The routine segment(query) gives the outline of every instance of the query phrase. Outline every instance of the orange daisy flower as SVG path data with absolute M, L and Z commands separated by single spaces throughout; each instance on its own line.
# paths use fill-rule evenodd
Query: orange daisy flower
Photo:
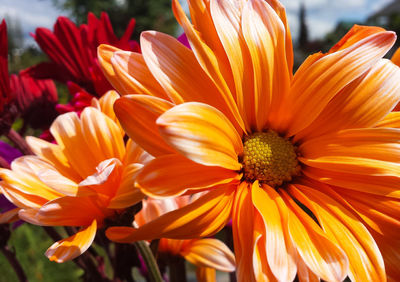
M 163 256 L 166 256 L 166 260 L 176 263 L 176 258 L 180 257 L 184 258 L 196 266 L 196 274 L 199 281 L 216 281 L 216 269 L 225 272 L 231 272 L 235 270 L 235 262 L 234 255 L 224 243 L 217 239 L 211 238 L 202 239 L 180 240 L 161 238 L 158 245 L 158 253 Z M 198 195 L 191 197 L 183 196 L 175 198 L 161 200 L 150 198 L 142 200 L 143 205 L 142 209 L 139 213 L 135 215 L 135 225 L 141 226 L 156 219 L 164 214 L 185 206 L 196 199 Z
M 49 259 L 58 262 L 63 262 L 74 258 L 78 256 L 89 248 L 95 237 L 97 229 L 103 226 L 104 220 L 109 217 L 117 217 L 125 208 L 129 207 L 142 200 L 143 196 L 139 189 L 134 188 L 134 177 L 142 167 L 149 155 L 132 142 L 124 143 L 124 133 L 116 119 L 112 106 L 114 102 L 119 96 L 116 92 L 110 91 L 98 101 L 94 99 L 93 106 L 85 108 L 80 117 L 73 112 L 62 115 L 55 120 L 50 129 L 58 145 L 33 137 L 28 137 L 27 141 L 36 156 L 23 156 L 13 161 L 10 169 L 0 169 L 0 187 L 3 194 L 14 204 L 20 208 L 19 217 L 24 220 L 33 224 L 45 226 L 64 226 L 83 227 L 76 234 L 53 244 L 46 252 Z
M 239 281 L 274 281 L 311 280 L 341 281 L 348 276 L 354 281 L 382 281 L 399 278 L 400 185 L 399 162 L 400 129 L 394 128 L 389 114 L 400 99 L 400 71 L 393 63 L 382 58 L 395 42 L 395 34 L 376 27 L 356 26 L 326 54 L 318 53 L 307 58 L 293 76 L 292 71 L 293 58 L 291 38 L 284 8 L 277 0 L 224 1 L 189 0 L 191 23 L 177 1 L 173 0 L 173 9 L 189 40 L 192 51 L 168 35 L 152 31 L 143 33 L 141 37 L 142 54 L 123 52 L 107 46 L 100 47 L 99 54 L 103 70 L 112 84 L 124 94 L 139 93 L 148 95 L 128 95 L 117 100 L 114 106 L 118 117 L 127 134 L 156 158 L 146 165 L 136 179 L 143 192 L 150 196 L 160 198 L 206 191 L 210 191 L 192 203 L 162 216 L 138 228 L 115 227 L 108 230 L 107 237 L 120 242 L 159 238 L 185 239 L 206 236 L 219 231 L 231 217 L 238 277 Z

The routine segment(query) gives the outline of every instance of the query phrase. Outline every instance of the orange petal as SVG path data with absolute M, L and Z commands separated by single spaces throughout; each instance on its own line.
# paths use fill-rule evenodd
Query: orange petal
M 18 174 L 17 183 L 10 179 L 8 180 L 9 184 L 15 183 L 18 187 L 21 190 L 29 193 L 30 189 L 34 189 L 31 193 L 42 196 L 49 200 L 66 195 L 75 196 L 77 191 L 77 183 L 62 175 L 54 166 L 43 160 L 35 156 L 23 156 L 25 157 L 19 158 L 12 163 L 12 171 Z M 6 176 L 4 179 L 8 179 Z M 27 185 L 26 187 L 23 183 Z
M 213 17 L 213 21 L 219 37 L 227 55 L 234 79 L 236 94 L 236 98 L 240 113 L 244 119 L 247 131 L 251 131 L 251 124 L 255 125 L 254 107 L 253 80 L 253 71 L 251 59 L 241 30 L 241 15 L 243 3 L 240 1 L 231 1 L 221 0 L 219 1 L 211 1 L 210 4 L 211 13 Z
M 185 102 L 202 102 L 210 105 L 218 109 L 222 112 L 235 124 L 235 120 L 229 108 L 223 98 L 218 89 L 202 69 L 198 63 L 192 51 L 187 48 L 173 37 L 165 34 L 153 31 L 148 31 L 141 34 L 141 45 L 144 58 L 149 68 L 174 103 L 179 104 Z
M 400 161 L 400 149 L 399 145 L 400 135 L 400 130 L 396 129 L 382 128 L 366 128 L 368 129 L 347 130 L 309 140 L 303 143 L 299 146 L 300 154 L 308 159 L 315 159 L 328 156 L 333 156 L 354 157 L 370 159 L 396 163 Z
M 266 185 L 262 188 L 253 185 L 252 190 L 252 197 L 255 208 L 257 209 L 261 216 L 263 223 L 264 234 L 262 240 L 265 240 L 265 252 L 269 267 L 278 281 L 291 281 L 295 278 L 297 269 L 294 258 L 289 250 L 291 243 L 285 239 L 284 228 L 287 227 L 283 225 L 284 220 L 281 217 L 279 209 L 276 203 L 277 200 L 282 201 L 278 193 L 272 188 Z
M 47 200 L 52 200 L 59 197 L 63 195 L 48 186 L 39 179 L 37 175 L 40 171 L 46 170 L 50 165 L 42 160 L 35 156 L 23 156 L 13 161 L 11 165 L 12 170 L 4 169 L 0 169 L 0 178 L 7 184 L 14 188 L 9 191 L 16 189 L 20 191 L 25 194 L 34 195 L 32 196 L 40 197 Z M 4 187 L 6 190 L 9 187 Z
M 212 268 L 204 267 L 197 267 L 196 270 L 196 275 L 197 281 L 202 282 L 216 282 L 216 270 Z
M 262 270 L 255 272 L 255 265 L 258 261 L 253 261 L 253 254 L 256 242 L 254 239 L 254 224 L 253 220 L 254 216 L 254 208 L 251 197 L 251 184 L 243 181 L 238 187 L 235 194 L 232 213 L 232 228 L 234 244 L 234 248 L 237 268 L 236 272 L 238 281 L 256 281 L 256 278 L 261 271 Z
M 168 155 L 159 157 L 149 162 L 140 173 L 137 178 L 137 182 L 142 191 L 148 195 L 154 197 L 165 197 L 181 195 L 188 189 L 199 190 L 210 187 L 231 182 L 239 179 L 239 175 L 233 171 L 218 167 L 211 167 L 198 164 L 180 155 Z
M 398 179 L 398 163 L 400 160 L 397 153 L 399 149 L 398 141 L 400 132 L 398 129 L 378 128 L 371 128 L 367 129 L 347 130 L 333 134 L 314 139 L 304 143 L 300 147 L 301 153 L 304 157 L 298 159 L 309 167 L 317 168 L 317 170 L 309 169 L 305 166 L 304 173 L 310 172 L 315 176 L 309 176 L 315 179 L 318 179 L 314 173 L 317 172 L 322 180 L 321 181 L 340 186 L 356 190 L 357 184 L 354 188 L 340 185 L 340 179 L 350 179 L 349 174 L 354 175 L 360 175 L 351 180 L 354 182 L 360 181 L 367 182 L 363 177 L 371 179 L 376 178 L 375 184 L 381 178 L 380 186 L 385 187 L 390 187 L 394 179 Z M 318 173 L 318 168 L 323 170 Z M 331 171 L 326 174 L 325 171 Z M 342 175 L 337 173 L 343 173 Z
M 126 94 L 125 92 L 126 86 L 124 85 L 124 81 L 120 79 L 120 77 L 115 73 L 114 68 L 111 62 L 111 59 L 115 51 L 120 51 L 122 50 L 109 45 L 103 44 L 102 44 L 98 46 L 97 51 L 97 56 L 104 75 L 107 79 L 118 92 L 122 94 Z
M 83 179 L 89 175 L 93 174 L 98 163 L 98 157 L 92 153 L 87 142 L 83 132 L 81 122 L 76 113 L 75 112 L 71 112 L 58 116 L 49 129 L 57 143 L 62 149 L 63 153 L 67 158 L 72 167 Z
M 242 153 L 243 149 L 241 138 L 235 129 L 226 117 L 218 110 L 206 104 L 191 102 L 193 103 L 185 103 L 174 107 L 166 112 L 158 118 L 157 123 L 161 134 L 166 141 L 188 158 L 198 163 L 209 166 L 218 166 L 233 170 L 238 170 L 242 167 L 238 160 L 238 155 Z
M 285 43 L 285 47 L 286 61 L 288 66 L 287 68 L 292 78 L 293 70 L 293 62 L 294 64 L 293 55 L 293 49 L 292 40 L 288 19 L 287 21 L 286 11 L 284 5 L 278 0 L 266 0 L 268 3 L 275 11 L 280 18 L 283 23 L 285 27 L 285 37 L 286 35 Z
M 211 1 L 195 0 L 189 0 L 188 3 L 190 13 L 190 17 L 193 25 L 192 29 L 197 31 L 199 36 L 204 44 L 212 50 L 216 57 L 219 63 L 220 70 L 223 74 L 228 85 L 233 85 L 231 70 L 230 70 L 227 56 L 222 45 L 218 34 L 215 25 L 216 17 L 212 14 L 211 7 Z M 191 36 L 187 39 L 191 42 Z M 178 21 L 180 20 L 178 16 Z M 191 43 L 195 45 L 195 43 Z
M 153 156 L 158 156 L 174 152 L 174 150 L 168 145 L 165 142 L 161 137 L 155 122 L 158 117 L 174 105 L 163 99 L 146 95 L 129 95 L 121 98 L 116 101 L 114 106 L 115 112 L 122 126 L 130 138 L 131 138 L 139 145 Z
M 392 62 L 398 66 L 400 66 L 400 49 L 399 47 L 393 55 L 391 59 Z
M 103 113 L 92 107 L 86 107 L 81 114 L 81 129 L 86 142 L 91 145 L 86 147 L 86 151 L 90 150 L 96 158 L 96 162 L 98 163 L 107 159 L 115 158 L 122 160 L 125 153 L 125 147 L 123 138 L 125 133 L 121 131 L 119 126 L 111 119 Z
M 111 58 L 111 62 L 115 72 L 118 77 L 120 83 L 124 88 L 119 90 L 122 95 L 133 94 L 145 94 L 158 97 L 164 99 L 168 99 L 168 97 L 161 86 L 153 76 L 146 64 L 143 58 L 143 55 L 138 53 L 125 51 L 116 51 Z
M 63 195 L 70 196 L 75 196 L 77 192 L 78 188 L 78 186 L 76 182 L 70 180 L 69 178 L 65 177 L 58 172 L 54 167 L 50 167 L 49 169 L 44 169 L 38 172 L 37 176 L 45 184 Z
M 205 239 L 193 240 L 191 243 L 184 246 L 180 253 L 184 258 L 190 262 L 198 267 L 208 267 L 227 272 L 231 272 L 235 270 L 235 260 L 234 255 L 226 245 L 221 241 L 216 239 L 210 238 Z
M 356 211 L 370 228 L 371 229 L 380 234 L 389 238 L 397 238 L 400 231 L 400 200 L 388 197 L 368 194 L 344 189 L 336 189 L 334 190 L 341 195 Z
M 71 197 L 68 196 L 59 198 L 49 202 L 44 205 L 38 210 L 28 209 L 19 211 L 20 218 L 33 224 L 45 226 L 89 226 L 95 218 L 100 222 L 101 222 L 104 216 L 101 210 L 96 206 L 91 198 L 87 197 Z
M 343 281 L 347 275 L 349 262 L 345 253 L 341 250 L 339 246 L 330 240 L 308 214 L 303 211 L 286 192 L 280 189 L 280 194 L 285 201 L 289 208 L 288 226 L 290 235 L 292 239 L 293 243 L 296 247 L 299 254 L 309 268 L 322 279 L 329 281 Z
M 390 176 L 384 176 L 366 175 L 342 172 L 338 172 L 329 170 L 325 170 L 312 167 L 305 167 L 302 171 L 305 175 L 313 179 L 324 183 L 341 187 L 352 190 L 379 195 L 391 197 L 400 198 L 400 194 L 399 192 L 400 186 L 400 182 L 398 177 Z
M 314 122 L 304 130 L 300 132 L 296 135 L 296 139 L 307 139 L 343 129 L 352 128 L 360 128 L 373 126 L 382 119 L 393 109 L 400 99 L 400 86 L 398 82 L 400 79 L 400 70 L 388 60 L 382 59 L 374 66 L 364 74 L 345 87 L 339 94 L 335 96 L 325 108 Z
M 97 223 L 94 219 L 89 226 L 81 230 L 74 235 L 67 238 L 54 243 L 46 252 L 45 254 L 49 259 L 50 261 L 54 261 L 60 263 L 71 260 L 77 257 L 86 251 L 91 245 L 95 237 L 97 229 Z
M 374 237 L 378 245 L 378 246 L 382 253 L 385 264 L 385 268 L 387 276 L 387 281 L 392 282 L 396 282 L 400 276 L 400 270 L 398 266 L 399 262 L 400 252 L 400 240 L 398 240 L 398 236 L 394 239 L 388 239 L 387 236 L 383 236 L 379 234 L 375 234 Z
M 140 164 L 144 164 L 154 158 L 150 155 L 150 154 L 143 150 L 143 148 L 138 145 L 130 139 L 126 142 L 126 153 L 123 162 L 126 165 L 134 164 L 135 163 Z
M 120 96 L 116 91 L 112 90 L 111 90 L 107 92 L 98 100 L 99 104 L 99 108 L 96 108 L 99 110 L 104 114 L 107 116 L 117 124 L 118 124 L 118 120 L 114 112 L 113 106 L 115 102 Z M 92 102 L 93 104 L 93 100 L 96 101 L 96 99 L 93 99 Z
M 300 282 L 319 282 L 321 281 L 319 277 L 310 270 L 310 268 L 308 268 L 306 264 L 297 253 L 297 260 L 296 258 L 298 272 L 297 274 L 299 281 Z
M 96 173 L 89 176 L 81 182 L 79 183 L 79 187 L 77 195 L 79 197 L 83 197 L 94 196 L 98 197 L 99 203 L 102 206 L 107 206 L 110 200 L 115 194 L 120 184 L 123 169 L 122 164 L 119 160 L 115 158 L 111 158 L 104 161 L 99 164 L 96 168 Z
M 282 107 L 290 88 L 291 72 L 287 67 L 288 65 L 286 51 L 286 40 L 285 27 L 280 18 L 269 4 L 262 0 L 253 0 L 247 2 L 243 9 L 242 24 L 243 34 L 249 50 L 253 64 L 254 76 L 254 106 L 256 126 L 259 131 L 263 130 L 266 126 L 268 119 L 270 119 L 270 128 L 275 129 L 279 129 L 278 125 L 287 113 Z
M 228 65 L 227 62 L 226 55 L 222 54 L 217 55 L 212 51 L 216 48 L 211 49 L 200 37 L 198 31 L 194 29 L 192 25 L 189 21 L 178 0 L 173 0 L 172 5 L 173 11 L 175 16 L 182 27 L 191 44 L 192 49 L 196 57 L 198 62 L 217 87 L 230 111 L 235 120 L 234 125 L 239 127 L 244 130 L 245 128 L 242 118 L 239 113 L 239 111 L 235 101 L 235 97 L 228 85 L 231 80 L 232 82 L 232 74 L 230 69 L 226 69 Z M 213 41 L 220 45 L 219 40 L 211 40 L 210 45 Z
M 309 207 L 318 220 L 328 238 L 340 246 L 349 259 L 349 276 L 352 281 L 385 281 L 386 277 L 383 259 L 377 245 L 371 235 L 363 224 L 356 215 L 342 205 L 325 194 L 318 191 L 320 187 L 315 187 L 315 189 L 300 185 L 295 185 L 299 190 L 291 186 L 289 192 L 297 198 L 302 203 Z
M 305 158 L 301 157 L 298 158 L 302 163 L 312 167 L 338 172 L 346 172 L 350 171 L 355 174 L 363 175 L 384 176 L 400 177 L 399 165 L 396 163 L 364 158 L 335 155 L 336 156 L 324 156 L 316 158 L 310 159 Z
M 233 200 L 233 196 L 236 186 L 217 187 L 211 191 L 192 203 L 180 209 L 167 213 L 137 229 L 129 227 L 112 227 L 106 230 L 107 237 L 111 240 L 122 243 L 126 243 L 141 240 L 151 240 L 157 238 L 187 239 L 192 238 L 207 236 L 214 234 L 224 227 L 230 218 Z
M 355 24 L 345 35 L 344 37 L 329 50 L 329 53 L 331 53 L 339 51 L 349 47 L 354 44 L 355 44 L 359 41 L 371 35 L 386 31 L 383 28 L 374 26 L 362 26 Z
M 148 197 L 142 201 L 142 208 L 140 212 L 135 215 L 135 222 L 139 227 L 155 219 L 168 212 L 175 210 L 179 208 L 175 200 L 176 198 L 157 199 Z M 168 238 L 164 240 L 169 240 Z
M 60 146 L 32 136 L 27 136 L 26 140 L 33 152 L 42 159 L 48 162 L 54 166 L 61 174 L 74 181 L 78 183 L 81 179 L 80 175 L 72 168 L 68 160 L 64 154 L 61 146 Z
M 391 128 L 400 128 L 400 112 L 391 112 L 383 119 L 375 125 L 376 127 Z
M 267 256 L 266 249 L 265 240 L 261 240 L 262 234 L 266 230 L 263 230 L 263 221 L 261 216 L 256 212 L 255 221 L 255 231 L 253 235 L 255 244 L 253 252 L 253 266 L 255 274 L 255 281 L 267 281 L 265 282 L 274 281 L 278 281 L 272 272 L 267 261 Z
M 218 108 L 224 108 L 223 100 L 219 101 L 216 99 L 219 95 L 218 90 L 208 76 L 207 76 L 199 65 L 192 51 L 187 48 L 174 37 L 158 32 L 152 31 L 148 31 L 141 34 L 141 45 L 144 59 L 149 68 L 174 103 L 177 104 L 195 101 L 202 102 L 206 102 Z
M 2 194 L 11 202 L 15 205 L 21 208 L 34 208 L 38 209 L 39 208 L 48 201 L 48 200 L 42 197 L 35 195 L 36 194 L 25 193 L 13 186 L 4 181 L 0 181 L 0 189 Z
M 18 213 L 20 210 L 20 208 L 15 208 L 8 211 L 0 213 L 0 224 L 7 224 L 15 221 L 19 219 L 18 214 Z
M 120 183 L 118 188 L 115 194 L 110 201 L 108 207 L 110 209 L 118 209 L 127 208 L 135 204 L 143 199 L 144 195 L 139 189 L 135 187 L 134 183 L 137 175 L 142 169 L 143 165 L 134 163 L 129 165 L 124 168 Z
M 322 111 L 334 96 L 347 85 L 377 63 L 393 44 L 396 38 L 394 32 L 378 32 L 363 39 L 342 50 L 326 55 L 314 62 L 307 68 L 300 68 L 294 76 L 287 110 L 293 113 L 291 119 L 287 121 L 288 127 L 288 136 L 292 136 L 309 125 Z

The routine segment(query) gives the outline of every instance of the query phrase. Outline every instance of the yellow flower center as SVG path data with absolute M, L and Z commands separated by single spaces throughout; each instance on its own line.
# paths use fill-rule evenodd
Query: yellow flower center
M 291 142 L 279 136 L 276 132 L 270 130 L 267 132 L 258 132 L 246 137 L 244 141 L 243 166 L 245 179 L 252 181 L 257 180 L 273 187 L 281 185 L 286 181 L 290 181 L 294 175 L 297 175 L 300 170 L 300 166 L 297 159 L 295 148 Z

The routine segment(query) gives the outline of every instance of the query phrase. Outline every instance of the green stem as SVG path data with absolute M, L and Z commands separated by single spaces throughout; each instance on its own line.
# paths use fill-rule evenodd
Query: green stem
M 147 243 L 148 242 L 142 241 L 138 241 L 134 243 L 134 244 L 138 251 L 140 253 L 144 260 L 149 273 L 149 277 L 150 281 L 155 282 L 161 282 L 163 281 L 157 264 L 155 259 L 150 248 Z
M 8 246 L 4 246 L 1 250 L 4 255 L 7 259 L 10 264 L 14 270 L 20 282 L 26 282 L 28 281 L 23 269 L 16 257 L 14 252 L 12 252 Z

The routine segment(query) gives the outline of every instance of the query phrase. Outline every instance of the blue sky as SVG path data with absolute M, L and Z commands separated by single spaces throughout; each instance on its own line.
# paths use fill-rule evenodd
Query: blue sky
M 306 6 L 308 25 L 311 38 L 317 38 L 332 30 L 338 20 L 344 19 L 347 20 L 362 20 L 392 1 L 393 0 L 280 0 L 286 7 L 291 28 L 294 37 L 296 37 L 298 29 L 298 11 L 300 3 L 304 2 Z M 65 13 L 59 10 L 54 7 L 51 0 L 0 0 L 0 19 L 6 14 L 11 17 L 17 17 L 21 23 L 27 43 L 33 43 L 33 40 L 29 39 L 28 32 L 33 32 L 37 26 L 52 28 L 53 25 L 58 15 Z
M 370 15 L 379 10 L 387 4 L 392 2 L 394 0 L 280 0 L 285 6 L 287 10 L 290 26 L 295 38 L 298 31 L 298 13 L 301 1 L 305 4 L 307 16 L 307 20 L 310 36 L 313 38 L 317 38 L 322 36 L 333 29 L 338 21 L 340 20 L 363 21 Z

